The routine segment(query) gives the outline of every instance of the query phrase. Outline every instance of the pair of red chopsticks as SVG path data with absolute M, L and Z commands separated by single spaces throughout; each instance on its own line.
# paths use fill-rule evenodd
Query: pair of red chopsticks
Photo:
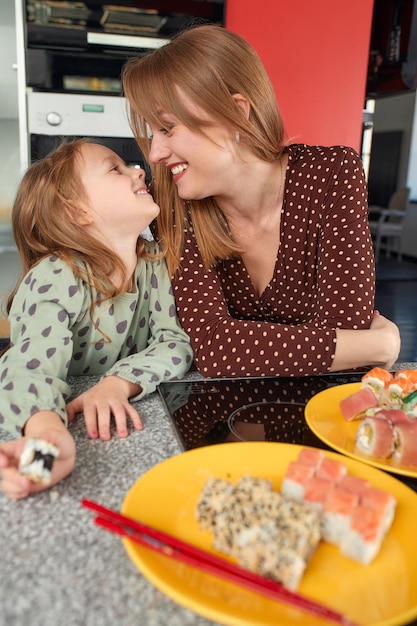
M 227 580 L 272 599 L 292 606 L 320 618 L 346 626 L 359 626 L 347 617 L 301 594 L 286 589 L 283 585 L 254 573 L 217 556 L 154 528 L 130 518 L 90 500 L 84 498 L 81 505 L 96 512 L 95 523 L 101 527 L 166 556 Z

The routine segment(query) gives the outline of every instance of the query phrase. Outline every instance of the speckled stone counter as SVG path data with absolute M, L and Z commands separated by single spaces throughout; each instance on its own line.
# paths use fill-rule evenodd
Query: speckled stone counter
M 70 427 L 76 441 L 77 451 L 76 467 L 69 477 L 51 489 L 24 500 L 12 501 L 0 492 L 0 517 L 1 539 L 0 566 L 0 626 L 7 626 L 168 626 L 208 626 L 213 623 L 178 605 L 160 592 L 140 574 L 127 555 L 120 538 L 99 529 L 93 524 L 91 512 L 80 506 L 81 498 L 88 498 L 119 510 L 126 494 L 140 476 L 159 462 L 181 452 L 157 392 L 136 404 L 144 424 L 144 431 L 131 433 L 127 439 L 120 439 L 115 435 L 110 442 L 92 441 L 86 437 L 83 419 L 80 415 Z M 75 378 L 70 381 L 76 395 L 93 383 L 94 379 Z M 407 367 L 416 368 L 417 364 L 401 364 L 398 369 Z M 0 440 L 5 440 L 8 436 L 0 432 Z

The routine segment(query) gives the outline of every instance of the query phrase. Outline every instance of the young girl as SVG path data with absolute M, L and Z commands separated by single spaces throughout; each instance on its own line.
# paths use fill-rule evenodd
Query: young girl
M 78 140 L 64 143 L 50 156 L 32 165 L 26 173 L 18 191 L 12 214 L 14 234 L 23 267 L 22 279 L 9 298 L 8 306 L 11 335 L 10 347 L 0 359 L 0 426 L 15 435 L 24 436 L 0 445 L 0 473 L 2 490 L 12 497 L 20 498 L 45 488 L 18 473 L 19 458 L 28 437 L 42 438 L 56 444 L 60 453 L 53 467 L 51 484 L 57 483 L 72 471 L 75 461 L 75 442 L 66 427 L 77 412 L 83 412 L 89 437 L 110 439 L 110 416 L 113 415 L 119 437 L 127 437 L 127 417 L 136 429 L 142 428 L 139 414 L 129 402 L 129 398 L 139 399 L 153 391 L 159 382 L 184 375 L 193 360 L 189 339 L 178 323 L 173 295 L 165 264 L 155 244 L 139 236 L 159 213 L 159 207 L 148 192 L 143 169 L 130 168 L 110 149 L 90 141 Z M 71 393 L 66 377 L 75 375 L 103 375 L 97 384 L 67 404 Z

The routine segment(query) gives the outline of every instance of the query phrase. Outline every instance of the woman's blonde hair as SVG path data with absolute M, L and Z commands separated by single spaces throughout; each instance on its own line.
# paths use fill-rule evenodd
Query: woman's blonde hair
M 48 156 L 32 164 L 24 175 L 18 189 L 12 211 L 12 219 L 13 233 L 20 257 L 22 268 L 22 275 L 8 300 L 6 311 L 10 310 L 14 296 L 22 279 L 30 269 L 46 257 L 52 254 L 64 260 L 71 268 L 76 275 L 99 292 L 101 302 L 115 297 L 124 291 L 130 279 L 127 275 L 125 266 L 119 256 L 99 240 L 91 235 L 77 223 L 77 216 L 80 200 L 89 201 L 82 184 L 80 174 L 82 163 L 82 145 L 95 142 L 90 139 L 79 139 L 74 141 L 64 140 L 60 146 Z M 144 241 L 139 237 L 137 251 L 139 256 L 144 255 Z M 115 272 L 122 277 L 121 284 L 117 286 L 112 282 L 111 277 Z
M 212 119 L 229 127 L 239 135 L 239 142 L 249 147 L 258 158 L 270 162 L 278 160 L 284 148 L 284 129 L 270 80 L 263 65 L 254 49 L 236 33 L 216 25 L 202 25 L 182 32 L 165 45 L 143 57 L 132 57 L 125 64 L 122 74 L 123 89 L 129 103 L 128 113 L 132 130 L 145 158 L 149 160 L 150 143 L 147 132 L 147 122 L 165 127 L 159 113 L 160 110 L 170 113 L 189 128 L 203 133 L 208 124 L 191 113 L 181 98 L 182 93 L 209 114 Z M 179 267 L 188 204 L 199 249 L 206 267 L 241 251 L 230 236 L 225 217 L 212 198 L 184 202 L 178 195 L 171 173 L 162 165 L 151 165 L 155 187 L 155 198 L 161 209 L 158 219 L 158 233 L 162 247 L 166 251 L 168 267 L 172 275 Z M 233 97 L 240 93 L 250 103 L 250 112 L 247 119 Z

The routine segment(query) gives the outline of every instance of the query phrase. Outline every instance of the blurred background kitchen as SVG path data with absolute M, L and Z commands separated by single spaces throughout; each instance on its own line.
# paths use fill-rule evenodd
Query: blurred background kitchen
M 410 189 L 401 233 L 390 255 L 382 247 L 377 264 L 377 308 L 399 324 L 404 339 L 400 361 L 417 361 L 417 319 L 414 302 L 417 284 L 417 119 L 416 92 L 417 64 L 417 0 L 328 0 L 258 1 L 255 6 L 251 0 L 116 0 L 108 5 L 102 0 L 2 0 L 0 11 L 0 337 L 7 336 L 8 329 L 2 318 L 5 297 L 19 275 L 20 267 L 11 232 L 10 213 L 13 198 L 20 176 L 30 162 L 49 151 L 64 136 L 96 136 L 132 164 L 142 161 L 127 123 L 124 99 L 120 97 L 120 69 L 128 55 L 146 53 L 147 49 L 164 44 L 173 33 L 191 22 L 211 21 L 223 24 L 245 37 L 258 51 L 270 74 L 288 133 L 293 141 L 328 145 L 337 144 L 352 145 L 361 155 L 368 175 L 370 204 L 387 207 L 395 190 L 406 187 Z

